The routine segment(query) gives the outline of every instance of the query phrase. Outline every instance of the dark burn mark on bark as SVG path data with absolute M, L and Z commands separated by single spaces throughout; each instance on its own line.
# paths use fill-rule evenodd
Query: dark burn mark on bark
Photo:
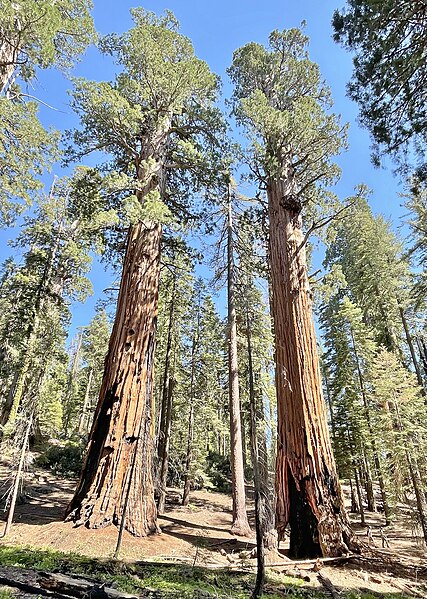
M 125 435 L 124 439 L 127 444 L 132 444 L 139 439 L 137 438 L 139 437 L 132 435 Z
M 105 446 L 102 451 L 101 459 L 105 458 L 106 457 L 112 453 L 114 452 L 113 448 L 109 446 Z
M 300 200 L 297 195 L 293 194 L 289 194 L 281 198 L 281 204 L 283 208 L 291 213 L 294 218 L 300 215 L 302 209 L 302 205 Z
M 84 478 L 80 480 L 79 487 L 74 496 L 67 509 L 67 515 L 69 515 L 80 506 L 83 499 L 89 491 L 92 481 L 92 476 L 96 471 L 101 460 L 104 456 L 104 443 L 108 432 L 112 415 L 112 410 L 114 403 L 119 399 L 116 396 L 117 384 L 115 383 L 107 392 L 104 400 L 101 405 L 98 417 L 95 419 L 93 431 L 91 437 L 90 451 L 88 450 L 82 472 L 86 474 Z M 111 450 L 105 455 L 109 455 L 113 452 L 112 448 L 105 447 Z
M 300 490 L 298 491 L 291 471 L 289 470 L 288 480 L 289 482 L 289 497 L 291 506 L 289 522 L 291 530 L 289 556 L 294 558 L 307 557 L 312 558 L 322 556 L 322 552 L 319 542 L 317 528 L 317 521 L 305 497 L 307 493 L 306 488 L 307 479 L 301 479 L 299 482 Z

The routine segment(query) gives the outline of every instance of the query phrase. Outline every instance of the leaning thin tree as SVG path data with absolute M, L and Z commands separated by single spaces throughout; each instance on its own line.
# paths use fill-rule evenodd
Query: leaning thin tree
M 87 453 L 76 492 L 68 508 L 68 518 L 92 529 L 115 524 L 140 537 L 158 530 L 152 475 L 153 431 L 153 359 L 155 347 L 162 225 L 173 213 L 183 215 L 186 199 L 173 197 L 168 186 L 168 169 L 199 169 L 203 163 L 202 137 L 218 123 L 212 103 L 215 97 L 217 81 L 204 62 L 196 58 L 190 41 L 178 33 L 178 24 L 171 13 L 158 17 L 141 9 L 132 9 L 135 27 L 121 36 L 110 35 L 100 43 L 104 53 L 113 55 L 122 70 L 113 83 L 78 82 L 73 95 L 73 104 L 81 119 L 82 129 L 74 135 L 82 155 L 101 150 L 109 154 L 110 161 L 105 164 L 106 184 L 113 193 L 112 197 L 119 214 L 130 224 L 115 320 L 105 364 L 105 371 L 89 440 Z
M 290 552 L 293 557 L 345 554 L 354 541 L 345 510 L 327 428 L 312 312 L 312 299 L 307 272 L 306 243 L 309 233 L 303 234 L 302 215 L 314 219 L 311 229 L 317 228 L 329 209 L 330 195 L 325 187 L 335 180 L 340 170 L 329 161 L 345 144 L 345 130 L 339 126 L 337 118 L 325 111 L 330 105 L 328 90 L 320 79 L 318 67 L 308 59 L 306 48 L 308 40 L 298 29 L 271 33 L 269 50 L 253 42 L 235 51 L 232 67 L 228 70 L 235 84 L 234 99 L 234 113 L 249 137 L 248 162 L 256 180 L 268 191 L 269 255 L 275 344 L 278 432 L 276 479 L 277 504 L 276 521 L 279 537 L 283 539 L 287 525 L 291 527 Z

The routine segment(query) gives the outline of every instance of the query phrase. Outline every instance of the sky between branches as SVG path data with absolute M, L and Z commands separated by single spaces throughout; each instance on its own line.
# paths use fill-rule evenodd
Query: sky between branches
M 231 86 L 225 71 L 231 62 L 233 51 L 251 40 L 265 45 L 272 30 L 301 26 L 302 21 L 306 22 L 305 32 L 310 38 L 310 58 L 319 64 L 322 75 L 331 89 L 335 112 L 341 114 L 343 122 L 350 122 L 349 141 L 350 149 L 337 160 L 343 171 L 341 180 L 335 190 L 342 199 L 352 194 L 355 186 L 363 182 L 372 190 L 371 205 L 375 212 L 380 212 L 392 220 L 396 229 L 399 225 L 399 217 L 403 212 L 398 194 L 401 189 L 398 178 L 393 175 L 391 165 L 386 163 L 384 169 L 375 169 L 370 162 L 370 141 L 368 132 L 357 125 L 357 106 L 345 96 L 345 87 L 351 75 L 351 56 L 332 40 L 331 20 L 334 9 L 343 7 L 343 0 L 218 0 L 211 2 L 204 0 L 171 0 L 166 4 L 153 0 L 94 0 L 93 14 L 96 28 L 100 34 L 125 31 L 132 25 L 129 8 L 140 5 L 159 14 L 169 8 L 180 21 L 182 33 L 192 40 L 197 56 L 205 60 L 213 71 L 221 77 L 223 84 L 223 95 L 226 99 L 231 93 Z M 55 108 L 54 110 L 42 105 L 40 113 L 43 124 L 63 131 L 77 125 L 77 120 L 69 107 L 67 91 L 72 85 L 61 73 L 52 70 L 40 73 L 28 92 Z M 99 264 L 95 264 L 90 276 L 95 293 L 84 306 L 76 306 L 73 312 L 72 336 L 76 327 L 87 324 L 94 314 L 94 307 L 104 288 L 110 285 L 111 279 Z M 97 80 L 108 80 L 114 78 L 114 66 L 109 58 L 101 56 L 95 48 L 90 48 L 75 69 L 72 75 Z M 4 259 L 12 253 L 6 242 L 14 233 L 10 230 L 0 232 L 0 260 Z M 58 165 L 54 172 L 58 177 L 68 173 Z M 52 175 L 48 175 L 44 178 L 47 188 L 52 180 Z M 96 160 L 88 159 L 86 164 L 96 164 Z M 250 193 L 243 186 L 242 193 Z

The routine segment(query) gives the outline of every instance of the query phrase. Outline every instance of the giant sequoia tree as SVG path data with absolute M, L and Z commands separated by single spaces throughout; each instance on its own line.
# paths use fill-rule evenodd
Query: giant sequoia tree
M 307 274 L 306 239 L 301 222 L 305 211 L 326 208 L 328 196 L 323 187 L 334 181 L 339 172 L 329 159 L 340 151 L 345 134 L 334 115 L 329 115 L 325 110 L 330 104 L 328 91 L 321 81 L 318 67 L 308 59 L 306 49 L 307 39 L 298 29 L 271 33 L 269 49 L 252 42 L 235 52 L 232 66 L 229 71 L 235 85 L 234 97 L 236 117 L 245 128 L 250 141 L 249 164 L 258 182 L 266 188 L 268 198 L 269 254 L 276 357 L 276 378 L 278 421 L 278 437 L 276 479 L 277 502 L 276 519 L 279 536 L 283 538 L 287 524 L 291 526 L 290 549 L 293 556 L 338 555 L 347 551 L 352 541 L 352 535 L 345 511 L 326 423 L 312 313 L 312 298 Z
M 196 58 L 190 41 L 178 33 L 177 22 L 169 12 L 162 19 L 141 9 L 133 9 L 132 14 L 136 25 L 125 34 L 108 36 L 102 43 L 103 52 L 114 56 L 122 70 L 114 83 L 78 82 L 73 97 L 73 104 L 81 119 L 82 129 L 74 135 L 82 155 L 99 149 L 109 154 L 109 162 L 105 164 L 111 192 L 120 213 L 131 222 L 128 232 L 117 310 L 105 365 L 105 371 L 80 481 L 68 510 L 75 522 L 94 528 L 118 523 L 135 535 L 144 535 L 157 530 L 152 476 L 153 414 L 153 361 L 155 346 L 162 225 L 176 207 L 176 197 L 171 197 L 167 172 L 171 169 L 195 168 L 203 162 L 202 149 L 197 141 L 206 129 L 213 128 L 211 102 L 215 95 L 217 81 L 204 62 Z

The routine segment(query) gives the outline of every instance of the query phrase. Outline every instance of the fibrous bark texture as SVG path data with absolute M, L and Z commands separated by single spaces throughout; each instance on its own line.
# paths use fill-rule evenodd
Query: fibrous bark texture
M 276 358 L 276 375 L 278 430 L 276 477 L 276 524 L 280 538 L 284 537 L 286 526 L 291 525 L 290 552 L 293 557 L 336 556 L 348 552 L 354 538 L 345 510 L 327 427 L 312 313 L 312 299 L 308 281 L 304 237 L 302 230 L 301 204 L 294 192 L 293 179 L 271 180 L 268 185 L 269 213 L 269 249 Z
M 124 517 L 124 526 L 132 535 L 143 536 L 158 531 L 152 474 L 153 430 L 153 362 L 157 316 L 161 225 L 153 222 L 142 222 L 130 227 L 116 315 L 108 352 L 100 394 L 90 435 L 87 454 L 76 493 L 68 508 L 69 518 L 89 528 L 98 528 L 113 524 L 119 525 Z

